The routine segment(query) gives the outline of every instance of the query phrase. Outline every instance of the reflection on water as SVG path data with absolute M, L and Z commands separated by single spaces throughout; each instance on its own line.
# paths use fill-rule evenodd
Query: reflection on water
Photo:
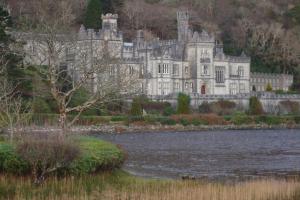
M 193 176 L 201 178 L 205 177 L 210 179 L 229 178 L 242 178 L 273 175 L 282 175 L 284 176 L 300 172 L 300 130 L 251 130 L 233 131 L 216 131 L 185 133 L 152 133 L 132 134 L 110 135 L 99 135 L 98 137 L 115 143 L 120 145 L 127 151 L 129 156 L 124 168 L 134 174 L 143 176 L 175 178 L 185 175 Z

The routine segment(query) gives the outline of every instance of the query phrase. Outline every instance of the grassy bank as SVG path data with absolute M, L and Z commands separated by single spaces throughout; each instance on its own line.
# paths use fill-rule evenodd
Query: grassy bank
M 79 154 L 77 158 L 70 163 L 70 165 L 59 170 L 57 173 L 61 174 L 76 175 L 83 175 L 100 172 L 101 171 L 116 169 L 121 167 L 125 159 L 125 156 L 121 149 L 115 145 L 95 138 L 89 137 L 76 137 L 71 139 L 75 145 L 79 147 Z M 17 150 L 18 142 L 10 144 L 9 142 L 5 141 L 0 141 L 0 173 L 5 174 L 10 174 L 23 176 L 32 174 L 32 166 L 26 160 L 22 159 Z M 43 149 L 43 147 L 39 147 L 42 149 L 47 151 L 52 152 L 52 149 Z M 45 156 L 49 156 L 49 155 L 45 153 Z
M 77 177 L 71 177 L 62 179 L 52 178 L 48 180 L 41 186 L 37 187 L 27 178 L 19 178 L 8 176 L 0 176 L 0 193 L 1 199 L 67 199 L 77 199 L 81 200 L 86 199 L 123 200 L 131 199 L 132 200 L 153 200 L 161 199 L 168 200 L 190 200 L 213 200 L 296 200 L 300 198 L 300 183 L 295 181 L 271 180 L 264 180 L 233 184 L 213 183 L 190 181 L 148 180 L 131 176 L 121 170 L 111 172 L 107 172 L 102 174 Z

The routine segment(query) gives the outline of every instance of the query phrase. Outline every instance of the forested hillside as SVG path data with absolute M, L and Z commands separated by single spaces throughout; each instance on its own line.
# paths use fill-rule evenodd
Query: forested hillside
M 74 0 L 73 6 L 77 9 L 77 14 L 74 27 L 78 28 L 79 25 L 83 23 L 91 28 L 100 28 L 100 13 L 115 12 L 120 15 L 120 27 L 128 41 L 135 35 L 135 30 L 142 29 L 147 30 L 147 38 L 158 37 L 165 39 L 176 38 L 176 10 L 188 10 L 191 14 L 191 28 L 195 30 L 200 30 L 205 29 L 216 36 L 221 41 L 223 41 L 226 53 L 233 55 L 239 55 L 243 50 L 252 57 L 252 71 L 284 73 L 292 73 L 296 75 L 294 89 L 300 89 L 300 0 L 110 0 Z M 26 15 L 30 15 L 31 8 L 26 8 L 26 0 L 21 1 L 15 0 L 8 0 L 14 17 L 18 22 L 26 20 Z

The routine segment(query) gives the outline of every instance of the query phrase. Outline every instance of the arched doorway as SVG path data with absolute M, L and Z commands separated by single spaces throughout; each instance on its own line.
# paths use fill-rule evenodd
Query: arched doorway
M 204 95 L 206 94 L 206 85 L 202 85 L 201 88 L 201 94 Z

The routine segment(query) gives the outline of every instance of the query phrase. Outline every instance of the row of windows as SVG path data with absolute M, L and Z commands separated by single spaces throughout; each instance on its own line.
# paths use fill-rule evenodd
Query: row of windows
M 237 94 L 238 93 L 246 93 L 246 88 L 244 83 L 240 83 L 239 85 L 239 89 L 238 86 L 236 83 L 231 83 L 230 86 L 230 94 L 233 95 Z
M 280 80 L 278 79 L 272 79 L 258 78 L 252 78 L 251 80 L 252 82 L 265 83 L 271 83 L 269 82 L 276 83 L 280 83 Z

